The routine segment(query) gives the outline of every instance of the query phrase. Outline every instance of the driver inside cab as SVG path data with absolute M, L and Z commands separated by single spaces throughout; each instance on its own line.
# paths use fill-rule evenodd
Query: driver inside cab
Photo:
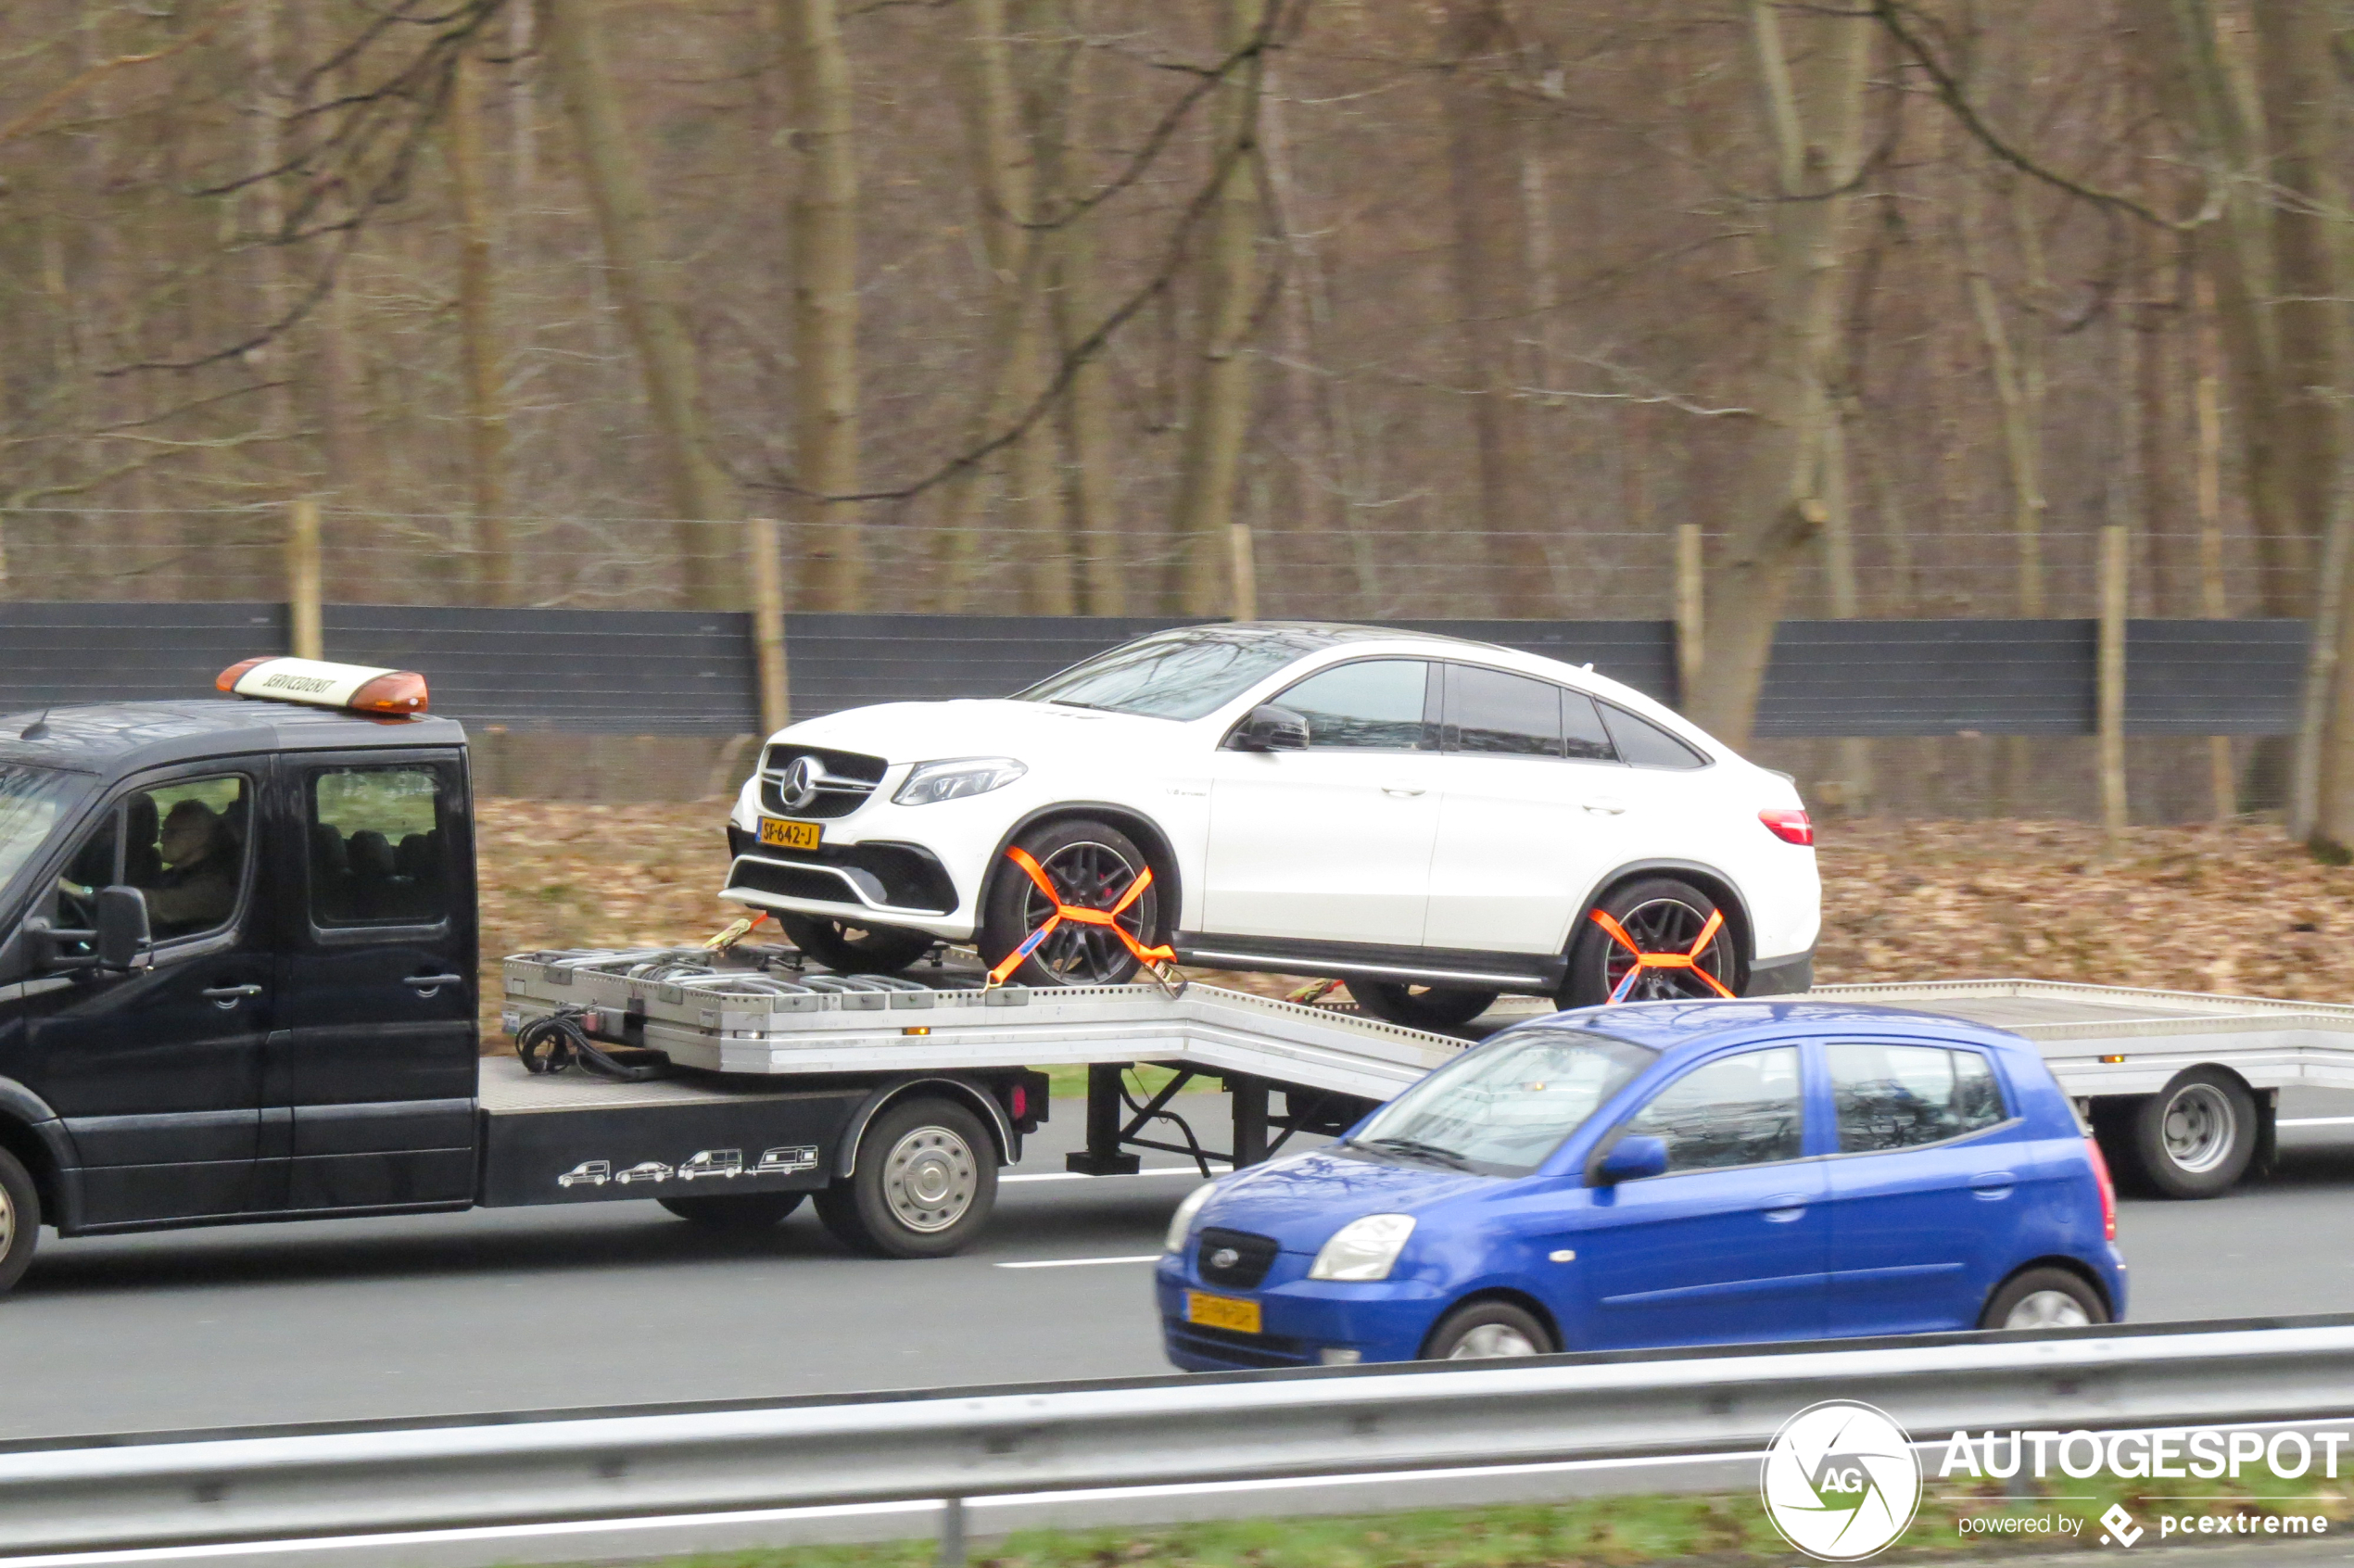
M 150 915 L 159 931 L 189 932 L 207 929 L 223 922 L 234 908 L 239 871 L 230 835 L 221 816 L 201 800 L 184 799 L 173 804 L 161 825 L 158 846 L 164 868 L 146 892 Z

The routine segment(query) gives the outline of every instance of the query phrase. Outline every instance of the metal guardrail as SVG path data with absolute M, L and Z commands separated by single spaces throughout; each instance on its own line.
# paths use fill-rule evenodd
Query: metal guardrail
M 1234 1481 L 1590 1460 L 1756 1452 L 1795 1410 L 1828 1397 L 1863 1398 L 1885 1410 L 1921 1441 L 1969 1428 L 2107 1429 L 2310 1420 L 2354 1414 L 2354 1316 L 2081 1330 L 2043 1335 L 1957 1335 L 1689 1352 L 1566 1356 L 1501 1366 L 1428 1365 L 1162 1378 L 696 1408 L 453 1418 L 441 1423 L 123 1436 L 0 1449 L 0 1552 L 62 1552 L 910 1499 L 951 1499 L 1139 1485 Z

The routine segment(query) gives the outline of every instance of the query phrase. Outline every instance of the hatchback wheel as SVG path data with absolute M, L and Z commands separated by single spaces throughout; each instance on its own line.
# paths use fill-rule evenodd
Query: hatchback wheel
M 1501 1359 L 1549 1354 L 1555 1349 L 1550 1334 L 1534 1314 L 1508 1301 L 1489 1300 L 1469 1303 L 1448 1314 L 1432 1332 L 1424 1348 L 1424 1359 Z
M 1131 837 L 1107 823 L 1082 818 L 1050 823 L 1022 834 L 997 866 L 986 894 L 977 944 L 985 962 L 993 968 L 1013 955 L 1024 941 L 1057 917 L 1057 904 L 1108 914 L 1114 926 L 1141 945 L 1154 945 L 1158 920 L 1158 891 L 1150 883 L 1147 858 Z M 1007 978 L 1008 982 L 1041 986 L 1120 984 L 1133 979 L 1141 964 L 1132 949 L 1109 926 L 1063 918 Z M 1027 856 L 1055 892 L 1052 897 L 1012 854 L 1014 849 Z
M 1618 1002 L 1722 998 L 1737 993 L 1740 983 L 1735 937 L 1724 913 L 1711 896 L 1678 878 L 1644 878 L 1614 890 L 1595 905 L 1572 941 L 1564 982 L 1557 999 L 1566 1008 Z
M 2080 1277 L 2063 1269 L 2031 1269 L 2011 1279 L 1995 1292 L 1981 1316 L 1980 1328 L 1997 1330 L 2054 1329 L 2107 1323 L 2110 1316 L 2096 1292 Z
M 1467 1023 L 1487 1010 L 1500 993 L 1491 991 L 1368 980 L 1348 981 L 1350 994 L 1367 1015 L 1406 1027 L 1439 1032 Z

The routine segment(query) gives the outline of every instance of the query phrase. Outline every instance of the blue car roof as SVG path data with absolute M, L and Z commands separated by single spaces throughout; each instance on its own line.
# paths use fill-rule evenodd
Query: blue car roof
M 1659 1002 L 1590 1007 L 1553 1015 L 1530 1024 L 1569 1025 L 1677 1056 L 1751 1039 L 1781 1037 L 1799 1030 L 1813 1034 L 1930 1033 L 2003 1046 L 2024 1045 L 2020 1037 L 2001 1030 L 1948 1016 L 1910 1009 L 1799 998 L 1790 1000 Z

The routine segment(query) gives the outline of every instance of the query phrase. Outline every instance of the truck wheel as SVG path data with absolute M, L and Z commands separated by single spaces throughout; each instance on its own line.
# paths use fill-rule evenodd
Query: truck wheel
M 773 917 L 801 952 L 837 973 L 855 975 L 895 975 L 924 956 L 938 940 L 928 933 L 892 927 L 856 928 L 829 917 L 778 913 Z
M 1434 1031 L 1445 1031 L 1471 1021 L 1488 1009 L 1500 994 L 1496 992 L 1455 987 L 1421 986 L 1373 980 L 1348 980 L 1348 992 L 1366 1014 L 1401 1026 Z
M 2217 1196 L 2234 1185 L 2246 1170 L 2257 1143 L 2258 1117 L 2252 1095 L 2235 1076 L 2217 1067 L 2196 1066 L 2178 1073 L 2162 1090 L 2135 1105 L 2124 1130 L 2134 1170 L 2144 1182 L 2164 1196 L 2187 1199 Z
M 2063 1269 L 2041 1268 L 2025 1271 L 1999 1287 L 1982 1313 L 1979 1327 L 1987 1330 L 2018 1330 L 2083 1326 L 2108 1323 L 2110 1315 L 2095 1291 L 2080 1277 Z
M 662 1208 L 677 1217 L 708 1229 L 731 1231 L 752 1231 L 769 1228 L 798 1209 L 805 1195 L 799 1192 L 783 1192 L 663 1197 L 657 1200 Z
M 1720 908 L 1711 896 L 1678 878 L 1652 877 L 1632 881 L 1607 893 L 1583 920 L 1570 942 L 1567 968 L 1557 1000 L 1564 1009 L 1608 1004 L 1636 965 L 1637 955 L 1591 917 L 1596 911 L 1610 916 L 1641 952 L 1696 956 L 1696 967 L 1730 991 L 1740 990 L 1740 966 L 1733 931 L 1723 923 L 1696 955 L 1691 952 Z M 1706 999 L 1722 994 L 1690 967 L 1642 967 L 1620 1001 Z
M 1072 906 L 1106 910 L 1114 909 L 1148 867 L 1147 858 L 1131 837 L 1102 821 L 1081 818 L 1054 822 L 1026 831 L 1015 844 L 1034 860 L 1056 889 L 1061 902 Z M 1119 938 L 1106 928 L 1064 921 L 1007 979 L 1009 982 L 1038 986 L 1121 984 L 1134 977 L 1140 962 Z M 994 968 L 1055 914 L 1055 904 L 1009 855 L 998 863 L 985 894 L 976 942 L 985 963 Z M 1145 946 L 1157 942 L 1158 889 L 1149 886 L 1116 917 L 1120 926 Z
M 987 1132 L 970 1109 L 944 1098 L 920 1097 L 890 1106 L 866 1127 L 853 1175 L 816 1194 L 816 1209 L 827 1229 L 848 1247 L 880 1257 L 907 1258 L 944 1257 L 961 1250 L 987 1221 L 997 1188 L 996 1153 Z
M 0 1149 L 0 1293 L 12 1288 L 30 1265 L 37 1245 L 42 1220 L 37 1193 L 26 1170 L 6 1149 Z

